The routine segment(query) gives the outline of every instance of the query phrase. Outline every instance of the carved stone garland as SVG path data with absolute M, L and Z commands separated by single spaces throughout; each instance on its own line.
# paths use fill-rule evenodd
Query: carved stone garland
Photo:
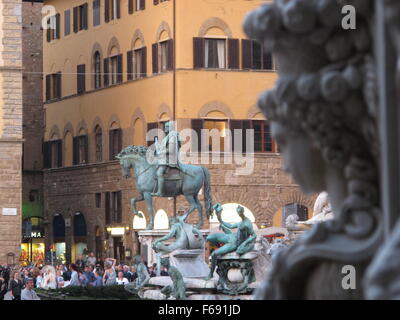
M 277 255 L 270 276 L 258 293 L 257 298 L 276 299 L 364 298 L 362 287 L 352 291 L 341 290 L 341 267 L 348 264 L 355 265 L 358 279 L 362 280 L 365 269 L 378 247 L 382 238 L 381 214 L 379 197 L 376 122 L 377 106 L 375 77 L 369 21 L 372 13 L 372 1 L 310 0 L 276 0 L 271 4 L 265 4 L 248 16 L 245 23 L 245 31 L 250 38 L 259 40 L 267 50 L 273 52 L 280 78 L 274 90 L 264 93 L 259 100 L 260 108 L 270 121 L 280 123 L 293 132 L 305 133 L 319 149 L 324 161 L 344 171 L 347 187 L 347 194 L 339 212 L 335 212 L 335 219 L 316 225 L 291 247 Z M 341 25 L 341 7 L 349 3 L 356 7 L 358 25 L 356 30 L 342 30 Z

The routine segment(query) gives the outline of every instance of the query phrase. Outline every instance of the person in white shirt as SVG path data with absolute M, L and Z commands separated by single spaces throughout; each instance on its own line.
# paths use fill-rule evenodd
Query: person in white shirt
M 22 290 L 21 295 L 21 300 L 40 300 L 36 293 L 33 289 L 34 285 L 33 279 L 31 278 L 27 278 L 25 284 L 26 284 L 25 289 Z
M 124 277 L 124 275 L 123 271 L 119 271 L 118 273 L 118 277 L 117 277 L 116 281 L 118 285 L 125 285 L 129 283 L 128 279 Z

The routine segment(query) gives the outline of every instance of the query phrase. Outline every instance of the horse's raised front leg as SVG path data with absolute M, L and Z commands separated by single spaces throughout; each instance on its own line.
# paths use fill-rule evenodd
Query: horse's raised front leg
M 133 214 L 139 216 L 141 218 L 144 216 L 137 210 L 136 203 L 144 200 L 144 197 L 142 193 L 140 193 L 139 197 L 131 199 L 131 209 Z
M 149 230 L 153 230 L 154 226 L 154 213 L 153 206 L 152 197 L 150 192 L 146 192 L 148 193 L 143 193 L 144 198 L 146 201 L 148 214 L 149 218 L 149 222 L 147 225 L 146 229 Z

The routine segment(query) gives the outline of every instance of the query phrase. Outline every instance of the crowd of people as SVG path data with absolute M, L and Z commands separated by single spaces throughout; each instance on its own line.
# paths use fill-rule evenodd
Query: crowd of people
M 80 255 L 75 263 L 68 265 L 60 264 L 56 266 L 48 265 L 41 267 L 34 266 L 12 268 L 7 266 L 0 266 L 0 300 L 3 300 L 8 291 L 10 293 L 12 300 L 38 300 L 39 298 L 33 288 L 50 289 L 64 288 L 70 286 L 96 286 L 125 285 L 134 281 L 137 277 L 135 266 L 129 266 L 125 264 L 117 264 L 117 260 L 112 258 L 107 258 L 103 261 L 98 261 L 92 252 L 87 256 Z M 150 277 L 156 277 L 156 263 L 149 267 L 145 261 Z M 162 266 L 160 276 L 168 276 L 168 272 Z

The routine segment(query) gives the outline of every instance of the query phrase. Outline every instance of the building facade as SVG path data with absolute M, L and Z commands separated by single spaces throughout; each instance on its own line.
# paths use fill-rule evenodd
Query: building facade
M 53 247 L 61 259 L 72 261 L 85 251 L 94 251 L 98 257 L 113 256 L 126 262 L 140 250 L 137 234 L 140 222 L 136 221 L 130 211 L 130 199 L 137 195 L 133 180 L 122 178 L 119 162 L 114 158 L 122 148 L 131 145 L 152 145 L 155 137 L 148 134 L 153 129 L 161 129 L 166 121 L 175 119 L 178 131 L 193 129 L 184 138 L 185 154 L 199 155 L 198 162 L 210 169 L 213 198 L 213 202 L 241 204 L 247 208 L 258 228 L 281 225 L 288 213 L 304 212 L 305 217 L 311 214 L 312 198 L 305 197 L 291 179 L 281 170 L 282 163 L 277 144 L 271 139 L 268 123 L 256 107 L 257 95 L 268 86 L 273 86 L 276 79 L 272 58 L 256 41 L 247 40 L 242 30 L 245 14 L 260 5 L 265 1 L 216 1 L 98 0 L 87 2 L 79 0 L 47 0 L 44 4 L 55 8 L 49 14 L 47 20 L 49 28 L 44 32 L 44 93 L 43 98 L 46 117 L 44 137 L 44 211 L 48 224 L 46 230 L 46 248 Z M 167 227 L 166 217 L 186 210 L 189 206 L 180 196 L 176 202 L 170 199 L 155 199 L 156 223 L 159 228 Z M 249 152 L 243 152 L 251 143 L 240 135 L 229 138 L 229 132 L 236 129 L 249 130 L 254 146 Z M 246 174 L 238 174 L 238 168 L 242 167 L 246 158 L 255 160 L 253 170 Z M 219 136 L 215 139 L 200 134 L 205 129 L 218 129 Z M 139 209 L 146 214 L 146 204 L 138 203 Z M 245 148 L 230 152 L 233 144 Z M 194 212 L 189 221 L 196 222 L 197 218 Z M 196 139 L 193 132 L 203 138 Z
M 20 256 L 21 232 L 21 215 L 22 179 L 22 147 L 23 143 L 22 122 L 22 15 L 20 0 L 0 0 L 0 7 L 0 124 L 0 264 L 17 264 Z
M 44 237 L 43 192 L 43 158 L 42 147 L 43 143 L 44 121 L 42 79 L 43 62 L 42 21 L 42 11 L 43 4 L 39 1 L 35 2 L 27 1 L 22 3 L 22 17 L 23 27 L 22 40 L 23 76 L 23 136 L 24 140 L 23 149 L 22 203 L 22 239 L 20 263 L 24 265 L 31 263 L 29 262 L 43 261 L 45 252 Z

